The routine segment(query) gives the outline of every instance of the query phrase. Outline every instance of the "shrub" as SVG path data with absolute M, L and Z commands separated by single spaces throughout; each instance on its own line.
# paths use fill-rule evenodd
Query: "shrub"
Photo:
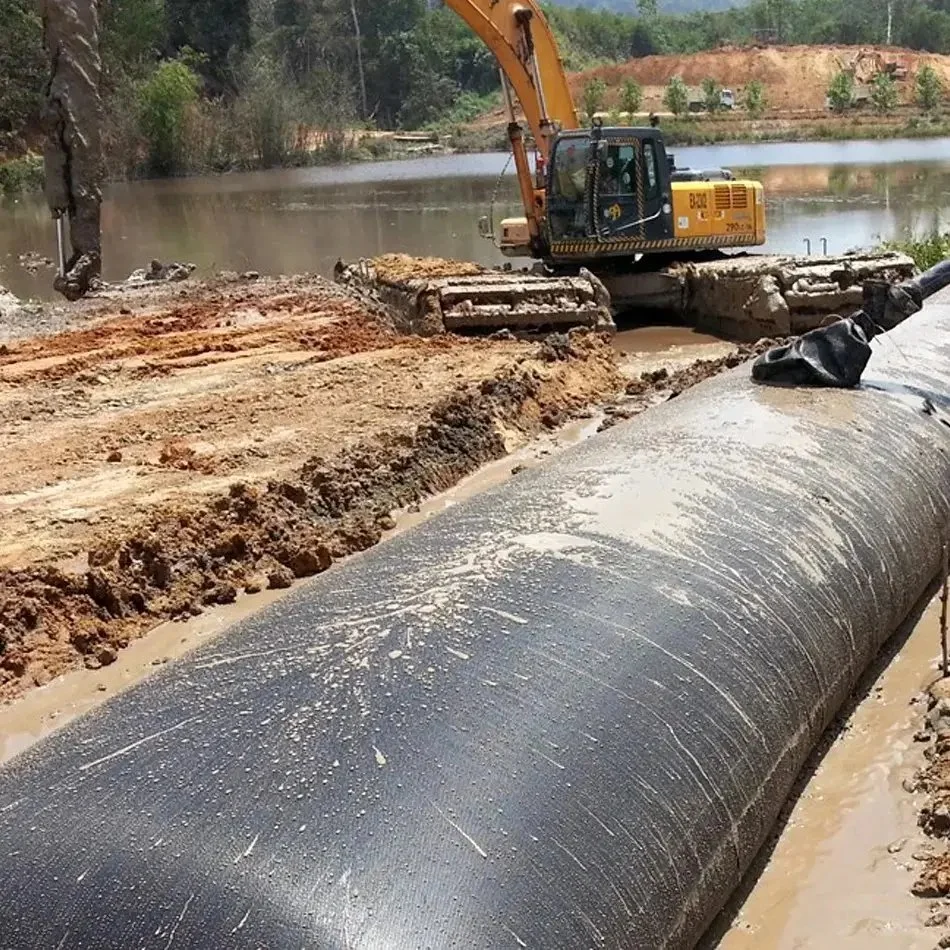
M 189 118 L 198 100 L 200 81 L 193 69 L 181 60 L 170 60 L 159 64 L 152 74 L 139 84 L 136 93 L 137 112 L 139 129 L 146 142 L 149 171 L 161 175 L 172 174 L 182 170 L 185 141 Z
M 760 116 L 764 113 L 767 106 L 764 87 L 762 83 L 756 80 L 751 80 L 744 88 L 742 95 L 742 103 L 745 109 L 751 117 L 756 118 Z
M 684 114 L 688 111 L 689 101 L 689 96 L 687 88 L 682 78 L 678 76 L 674 76 L 667 85 L 664 95 L 664 103 L 667 107 L 674 115 L 679 116 Z
M 827 93 L 829 105 L 833 112 L 842 113 L 853 107 L 855 99 L 854 80 L 853 74 L 841 70 L 833 79 Z
M 643 94 L 642 88 L 635 80 L 628 78 L 623 83 L 620 94 L 620 110 L 632 115 L 639 111 L 642 104 Z
M 942 82 L 934 67 L 925 64 L 919 71 L 915 78 L 915 100 L 923 111 L 931 112 L 935 110 L 943 98 L 943 91 Z
M 722 87 L 711 78 L 707 78 L 702 81 L 701 85 L 704 107 L 708 113 L 715 113 L 722 110 Z
M 872 82 L 870 96 L 875 109 L 880 114 L 892 113 L 898 104 L 898 90 L 894 80 L 888 73 L 880 72 L 875 75 Z
M 595 114 L 603 110 L 605 104 L 607 88 L 603 80 L 598 78 L 594 78 L 587 83 L 583 90 L 583 107 L 589 121 L 593 121 Z

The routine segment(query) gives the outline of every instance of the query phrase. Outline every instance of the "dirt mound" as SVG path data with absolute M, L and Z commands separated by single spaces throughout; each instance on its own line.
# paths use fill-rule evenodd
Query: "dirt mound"
M 644 108 L 662 110 L 663 87 L 675 76 L 680 76 L 690 87 L 698 87 L 707 77 L 736 92 L 752 80 L 757 80 L 765 86 L 770 108 L 781 111 L 816 110 L 824 108 L 827 89 L 834 76 L 843 69 L 853 68 L 859 82 L 868 82 L 880 63 L 894 63 L 906 70 L 906 77 L 897 82 L 902 101 L 911 102 L 913 94 L 913 78 L 924 63 L 933 66 L 946 84 L 950 83 L 950 56 L 922 53 L 900 48 L 864 46 L 789 46 L 785 47 L 729 47 L 686 55 L 653 55 L 572 75 L 570 81 L 575 100 L 580 103 L 584 86 L 594 77 L 604 80 L 612 92 L 610 103 L 616 105 L 616 96 L 624 80 L 631 77 L 644 87 Z
M 484 272 L 485 268 L 473 263 L 456 261 L 432 257 L 422 258 L 396 253 L 391 253 L 374 258 L 371 263 L 379 277 L 386 280 L 397 282 L 412 280 L 433 279 L 448 277 L 473 276 Z

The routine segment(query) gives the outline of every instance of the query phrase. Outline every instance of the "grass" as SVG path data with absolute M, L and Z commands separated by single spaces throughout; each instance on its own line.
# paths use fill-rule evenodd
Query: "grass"
M 857 124 L 832 120 L 800 123 L 760 121 L 752 127 L 736 124 L 727 124 L 691 119 L 670 119 L 661 121 L 660 127 L 667 144 L 675 146 L 707 145 L 731 142 L 754 143 L 758 142 L 843 141 L 860 139 L 881 140 L 900 138 L 926 138 L 950 136 L 950 121 L 925 117 L 913 117 L 905 122 L 899 123 L 882 121 Z
M 917 267 L 921 270 L 926 270 L 943 261 L 950 258 L 950 232 L 939 233 L 935 231 L 922 238 L 906 237 L 902 239 L 885 242 L 883 248 L 903 252 L 913 259 Z

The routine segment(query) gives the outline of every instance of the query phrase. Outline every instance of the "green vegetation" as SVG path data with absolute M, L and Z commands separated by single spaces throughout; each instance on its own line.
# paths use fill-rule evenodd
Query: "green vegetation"
M 0 164 L 0 198 L 14 198 L 25 192 L 41 189 L 43 182 L 43 162 L 41 156 L 29 153 L 23 157 Z
M 898 105 L 898 90 L 894 80 L 889 74 L 881 72 L 874 76 L 871 86 L 870 97 L 876 111 L 880 114 L 892 113 Z
M 895 241 L 886 242 L 884 248 L 901 251 L 911 257 L 919 269 L 925 270 L 950 257 L 950 233 L 934 231 L 922 238 L 909 237 Z
M 915 100 L 919 107 L 927 112 L 934 112 L 943 98 L 943 90 L 941 81 L 935 70 L 929 64 L 922 67 L 915 78 Z
M 839 119 L 813 123 L 766 122 L 751 128 L 747 125 L 704 121 L 700 118 L 687 117 L 662 121 L 660 127 L 668 146 L 709 145 L 730 142 L 774 142 L 880 140 L 896 138 L 929 138 L 950 136 L 950 121 L 921 121 L 913 116 L 906 123 L 880 122 L 844 122 Z
M 432 129 L 460 139 L 463 125 L 499 102 L 497 65 L 488 49 L 451 10 L 420 0 L 108 0 L 102 7 L 107 171 L 114 177 L 295 164 L 374 154 L 387 148 L 347 130 Z M 885 35 L 888 4 L 893 12 L 893 43 L 950 53 L 950 0 L 751 0 L 731 6 L 728 0 L 562 0 L 541 0 L 569 69 L 611 64 L 654 53 L 684 54 L 768 36 L 789 43 L 875 43 Z M 22 155 L 39 143 L 41 94 L 45 72 L 35 0 L 0 0 L 0 157 Z M 643 92 L 629 79 L 614 92 L 593 81 L 583 93 L 582 110 L 601 112 L 608 106 L 632 114 L 643 108 Z M 915 99 L 922 110 L 934 115 L 944 101 L 937 72 L 924 68 L 914 80 Z M 758 119 L 766 110 L 766 88 L 750 82 L 738 97 L 748 116 Z M 689 112 L 689 92 L 679 79 L 666 89 L 665 105 L 679 117 Z M 839 77 L 829 93 L 840 112 L 853 104 L 855 92 L 847 77 Z M 882 114 L 893 109 L 894 95 L 885 78 L 875 81 L 871 100 Z M 703 97 L 709 111 L 719 111 L 718 86 L 706 82 Z M 499 141 L 497 131 L 465 132 L 465 140 Z M 929 134 L 938 125 L 923 118 L 908 134 Z M 5 171 L 6 179 L 20 179 L 19 172 Z M 731 135 L 707 130 L 696 136 Z
M 592 121 L 595 114 L 603 110 L 606 100 L 607 87 L 604 81 L 598 78 L 594 78 L 587 83 L 583 90 L 583 111 L 589 121 Z
M 765 111 L 767 107 L 767 103 L 765 89 L 762 83 L 757 80 L 752 80 L 743 89 L 741 95 L 741 103 L 751 118 L 759 118 Z
M 708 78 L 702 81 L 701 87 L 702 91 L 704 108 L 708 113 L 713 114 L 722 111 L 723 107 L 722 102 L 722 87 L 712 79 Z
M 852 108 L 855 102 L 855 87 L 853 74 L 842 70 L 834 78 L 827 92 L 828 104 L 832 111 L 840 114 Z
M 45 71 L 41 48 L 42 36 L 41 23 L 34 4 L 25 0 L 0 0 L 0 22 L 3 26 L 0 32 L 0 152 L 7 148 L 17 148 L 22 145 L 22 133 L 26 125 L 37 115 Z
M 138 125 L 148 150 L 148 169 L 159 175 L 173 174 L 182 164 L 188 119 L 199 99 L 200 79 L 189 65 L 179 60 L 162 62 L 152 74 L 138 86 L 136 94 Z
M 687 87 L 681 77 L 675 75 L 667 85 L 664 95 L 664 103 L 669 110 L 677 117 L 687 113 L 689 99 Z
M 631 115 L 638 113 L 642 105 L 643 95 L 643 91 L 641 87 L 635 80 L 628 78 L 624 82 L 621 88 L 619 102 L 621 110 Z

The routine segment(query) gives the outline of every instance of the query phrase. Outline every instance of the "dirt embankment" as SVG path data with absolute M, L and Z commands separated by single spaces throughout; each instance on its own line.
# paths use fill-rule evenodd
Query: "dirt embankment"
M 896 81 L 902 103 L 912 103 L 915 76 L 924 64 L 932 65 L 946 86 L 950 81 L 950 56 L 917 52 L 901 48 L 864 46 L 729 47 L 686 55 L 649 56 L 572 75 L 570 81 L 577 102 L 581 102 L 583 87 L 594 77 L 604 80 L 610 89 L 618 93 L 625 79 L 632 78 L 644 88 L 644 108 L 661 111 L 664 87 L 676 75 L 689 86 L 697 88 L 707 77 L 737 93 L 754 79 L 764 85 L 770 111 L 788 113 L 824 110 L 827 90 L 836 73 L 848 69 L 853 70 L 857 84 L 869 83 L 876 72 L 891 63 L 897 68 Z
M 607 84 L 605 111 L 620 111 L 622 87 L 626 79 L 633 79 L 642 87 L 641 119 L 653 111 L 662 117 L 670 144 L 706 144 L 717 141 L 796 140 L 800 139 L 945 134 L 946 124 L 921 117 L 914 103 L 914 78 L 925 64 L 933 67 L 946 86 L 950 86 L 950 56 L 918 52 L 897 47 L 828 45 L 824 46 L 727 47 L 685 55 L 652 55 L 572 74 L 568 78 L 577 108 L 582 108 L 585 87 L 595 78 Z M 896 112 L 880 116 L 870 106 L 852 111 L 843 117 L 834 115 L 826 109 L 826 93 L 835 75 L 844 69 L 853 73 L 859 98 L 866 99 L 872 77 L 881 69 L 892 70 L 897 87 L 899 107 Z M 667 83 L 676 75 L 683 79 L 694 95 L 699 96 L 702 80 L 709 78 L 737 95 L 736 109 L 709 117 L 701 114 L 690 118 L 697 121 L 673 121 L 663 100 Z M 462 144 L 477 148 L 480 141 L 495 144 L 506 119 L 500 107 L 470 123 Z M 741 90 L 754 79 L 764 86 L 766 108 L 763 116 L 752 119 L 741 105 Z
M 7 341 L 0 349 L 0 652 L 0 699 L 7 699 L 74 666 L 109 664 L 124 644 L 166 618 L 183 617 L 265 587 L 282 587 L 327 568 L 333 560 L 374 544 L 391 524 L 390 511 L 453 485 L 459 478 L 545 428 L 555 427 L 592 403 L 610 398 L 624 386 L 615 354 L 604 338 L 578 333 L 557 343 L 397 336 L 335 287 L 317 278 L 167 289 L 100 304 L 85 327 L 47 337 Z
M 920 826 L 933 845 L 917 855 L 921 860 L 921 871 L 913 886 L 914 895 L 932 902 L 930 923 L 943 929 L 948 935 L 939 942 L 938 947 L 950 947 L 950 816 L 950 678 L 936 680 L 927 692 L 929 712 L 921 730 L 915 736 L 916 740 L 927 743 L 924 752 L 927 764 L 907 787 L 907 791 L 924 794 L 919 817 Z

